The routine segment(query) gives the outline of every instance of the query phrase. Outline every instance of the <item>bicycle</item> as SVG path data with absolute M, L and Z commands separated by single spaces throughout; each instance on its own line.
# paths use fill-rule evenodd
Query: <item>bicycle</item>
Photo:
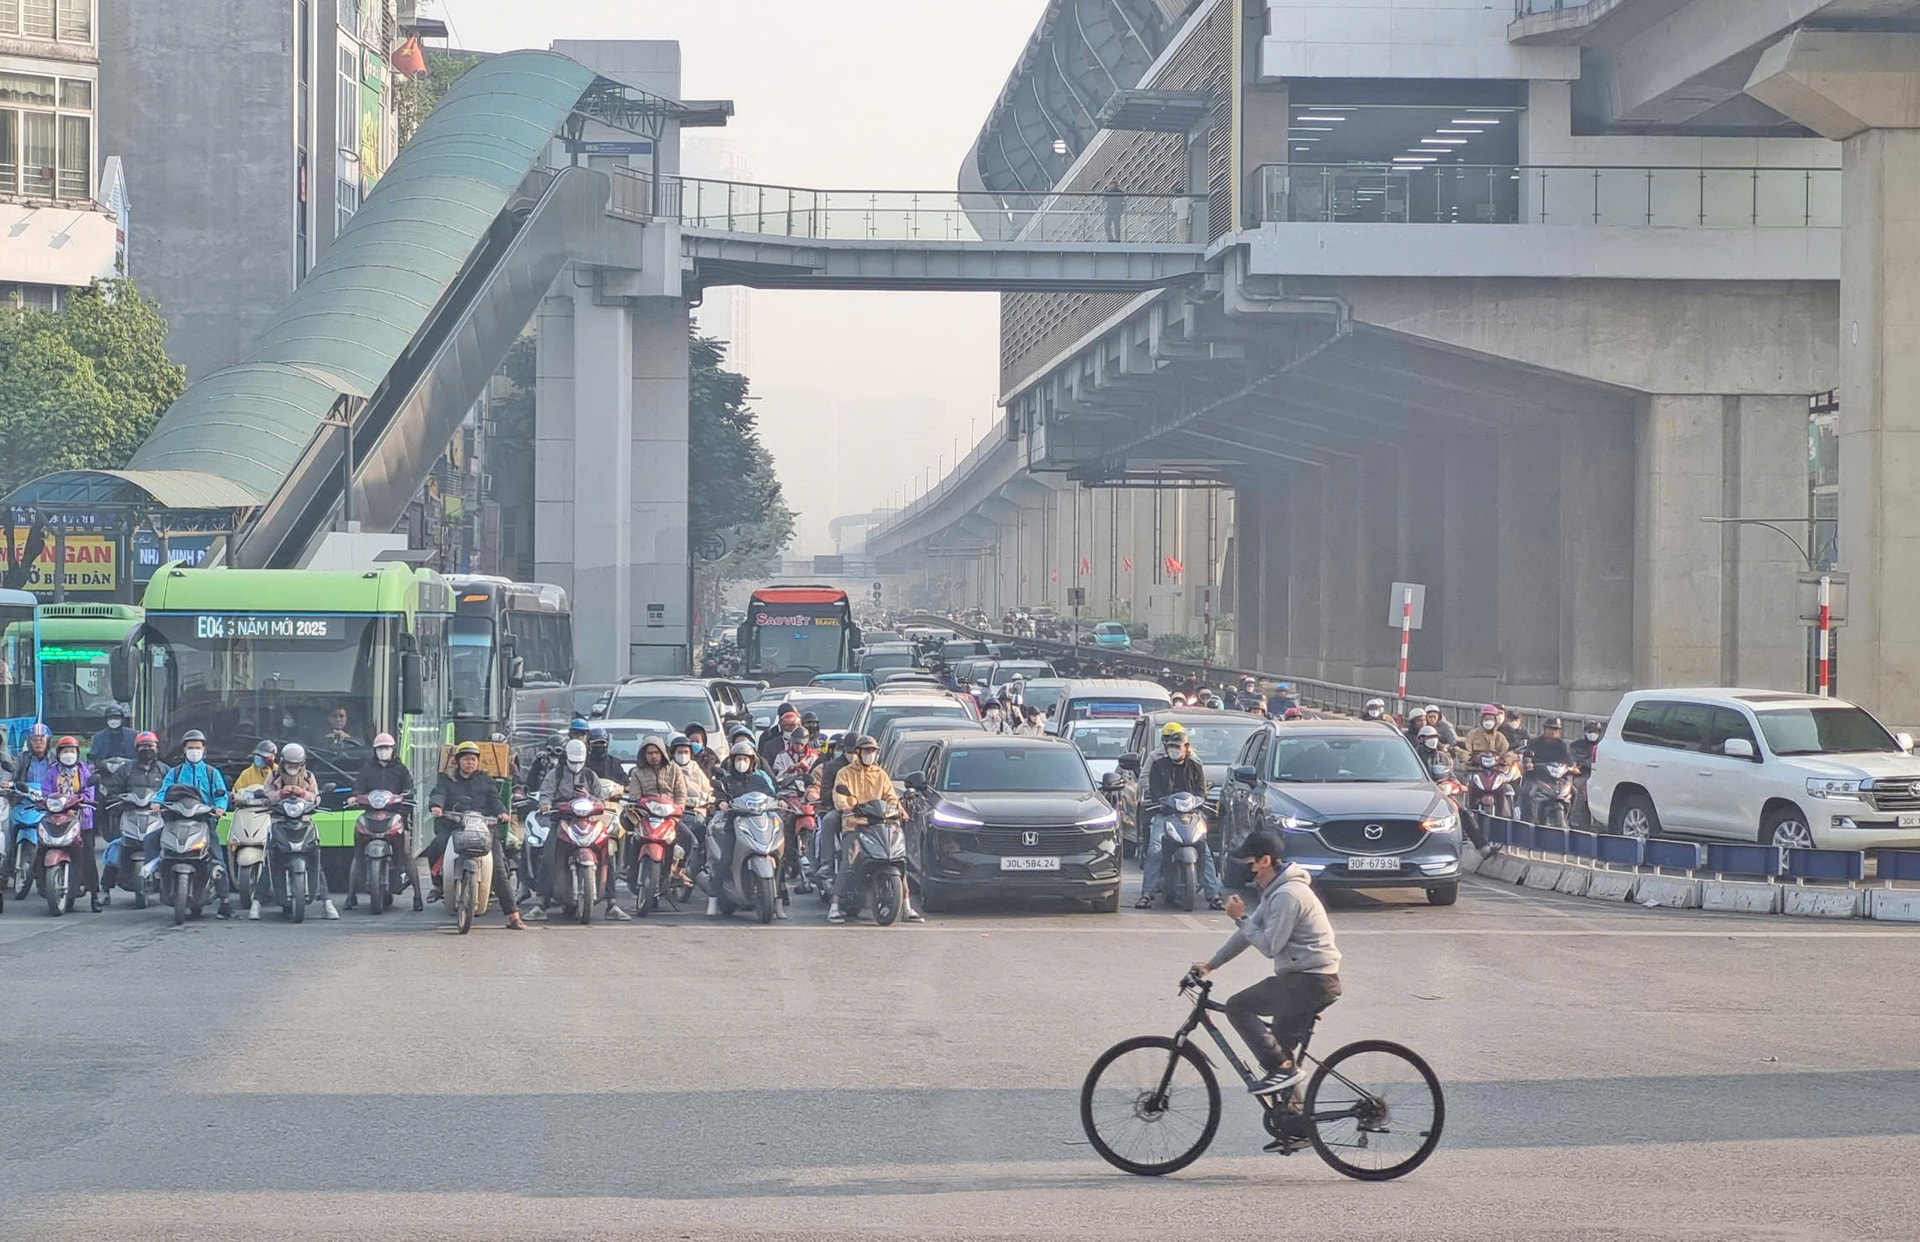
M 1295 1053 L 1299 1062 L 1317 1066 L 1302 1095 L 1298 1086 L 1260 1097 L 1266 1129 L 1280 1154 L 1291 1155 L 1309 1145 L 1337 1172 L 1357 1180 L 1382 1181 L 1401 1177 L 1419 1167 L 1439 1144 L 1445 1120 L 1445 1099 L 1436 1075 L 1421 1057 L 1403 1046 L 1382 1039 L 1348 1043 L 1322 1061 L 1308 1055 L 1305 1040 Z M 1258 1079 L 1211 1018 L 1226 1007 L 1209 999 L 1213 984 L 1192 970 L 1180 981 L 1180 995 L 1194 999 L 1192 1012 L 1174 1037 L 1139 1036 L 1117 1043 L 1094 1061 L 1081 1090 L 1080 1111 L 1083 1128 L 1095 1150 L 1114 1167 L 1140 1176 L 1162 1176 L 1183 1169 L 1202 1155 L 1216 1135 L 1221 1116 L 1221 1090 L 1208 1056 L 1189 1037 L 1204 1028 L 1248 1088 Z M 1389 1155 L 1402 1138 L 1415 1141 L 1411 1153 L 1382 1164 L 1369 1158 Z M 1206 1097 L 1205 1118 L 1181 1106 L 1200 1093 Z M 1163 1138 L 1172 1145 L 1165 1153 L 1158 1148 Z M 1356 1077 L 1375 1085 L 1362 1088 Z

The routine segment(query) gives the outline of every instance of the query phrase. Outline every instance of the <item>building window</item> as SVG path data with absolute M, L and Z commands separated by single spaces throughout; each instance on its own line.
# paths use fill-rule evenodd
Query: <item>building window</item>
M 52 312 L 61 309 L 60 287 L 50 285 L 19 283 L 0 284 L 0 305 L 17 308 Z
M 339 156 L 339 170 L 336 182 L 336 236 L 343 231 L 360 206 L 360 172 L 358 159 L 349 152 L 341 152 Z
M 93 17 L 92 10 L 93 0 L 58 0 L 58 38 L 62 41 L 91 43 L 93 38 Z
M 59 120 L 59 144 L 57 182 L 58 198 L 65 200 L 83 200 L 92 197 L 90 152 L 91 118 L 84 116 L 60 115 Z
M 93 83 L 83 79 L 62 79 L 56 84 L 53 79 L 0 73 L 0 104 L 24 104 L 28 107 L 0 106 L 0 196 L 26 195 L 31 197 L 84 200 L 93 193 L 92 115 Z M 61 111 L 53 110 L 57 96 Z
M 22 171 L 21 192 L 30 197 L 53 197 L 57 156 L 57 127 L 54 113 L 30 112 L 19 113 L 22 132 Z
M 360 29 L 363 0 L 339 0 L 338 19 L 340 27 L 357 33 Z
M 21 35 L 26 38 L 53 41 L 56 35 L 55 0 L 21 0 Z
M 0 103 L 20 104 L 32 107 L 53 108 L 56 99 L 54 78 L 26 75 L 8 72 L 0 72 Z
M 0 0 L 0 35 L 20 35 L 20 0 Z

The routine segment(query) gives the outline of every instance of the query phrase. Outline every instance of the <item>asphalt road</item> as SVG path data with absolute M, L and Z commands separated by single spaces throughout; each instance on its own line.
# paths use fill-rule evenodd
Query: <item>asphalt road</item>
M 1318 1049 L 1373 1035 L 1421 1049 L 1448 1085 L 1449 1123 L 1441 1150 L 1413 1177 L 1380 1186 L 1343 1180 L 1312 1155 L 1262 1156 L 1257 1111 L 1234 1092 L 1215 1147 L 1187 1172 L 1155 1182 L 1114 1173 L 1084 1145 L 1076 1117 L 1077 1086 L 1096 1053 L 1126 1035 L 1172 1031 L 1182 1016 L 1173 983 L 1225 934 L 1221 915 L 1008 913 L 947 916 L 917 927 L 829 927 L 812 899 L 769 928 L 682 915 L 634 924 L 504 931 L 495 918 L 462 940 L 433 912 L 304 924 L 206 923 L 173 930 L 159 910 L 50 918 L 31 902 L 0 915 L 0 1237 L 35 1238 L 818 1238 L 1761 1239 L 1916 1237 L 1912 1187 L 1920 1156 L 1920 932 L 1870 924 L 1832 925 L 1616 908 L 1472 881 L 1452 910 L 1395 897 L 1338 904 L 1347 996 L 1330 1011 Z M 1248 959 L 1221 972 L 1229 986 L 1258 977 Z

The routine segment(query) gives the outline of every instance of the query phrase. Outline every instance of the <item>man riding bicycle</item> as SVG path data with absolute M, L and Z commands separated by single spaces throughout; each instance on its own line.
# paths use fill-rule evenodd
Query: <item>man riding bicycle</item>
M 1237 893 L 1227 898 L 1226 911 L 1238 926 L 1209 962 L 1193 964 L 1194 972 L 1204 977 L 1252 946 L 1273 960 L 1273 975 L 1233 995 L 1224 1006 L 1230 1022 L 1253 1051 L 1265 1075 L 1248 1089 L 1257 1096 L 1288 1090 L 1304 1076 L 1292 1058 L 1312 1030 L 1314 1017 L 1342 995 L 1338 969 L 1341 958 L 1325 908 L 1311 886 L 1311 874 L 1299 865 L 1283 865 L 1283 847 L 1272 833 L 1256 829 L 1233 855 L 1249 864 L 1262 895 L 1251 912 Z

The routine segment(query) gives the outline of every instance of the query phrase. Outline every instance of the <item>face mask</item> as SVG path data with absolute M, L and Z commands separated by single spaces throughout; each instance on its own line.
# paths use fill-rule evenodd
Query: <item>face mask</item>
M 119 717 L 109 717 L 107 722 L 109 729 L 119 730 L 124 724 L 123 719 Z
M 1383 715 L 1382 710 L 1377 708 L 1367 708 L 1364 713 L 1367 718 L 1377 720 Z
M 867 766 L 871 766 L 877 763 L 878 759 L 878 754 L 874 752 L 863 752 L 858 757 L 861 764 Z
M 1183 748 L 1177 744 L 1168 744 L 1165 748 L 1166 754 L 1170 757 L 1177 759 L 1180 757 Z
M 393 748 L 389 747 L 377 747 L 374 752 L 377 760 L 382 763 L 390 762 L 393 757 L 394 753 Z
M 143 764 L 151 764 L 157 756 L 157 752 L 151 749 L 142 748 L 136 751 L 136 757 Z
M 78 761 L 78 752 L 73 750 L 64 750 L 59 753 L 58 760 L 61 765 L 67 767 L 71 767 L 76 765 Z
M 1497 723 L 1495 719 L 1491 718 L 1482 718 L 1481 723 L 1481 728 L 1486 731 L 1492 731 L 1495 727 Z
M 694 742 L 692 746 L 693 753 L 697 754 L 704 753 L 705 749 L 704 743 Z
M 198 763 L 202 761 L 205 753 L 203 748 L 197 746 L 185 748 L 184 757 L 188 763 Z
M 1422 744 L 1429 750 L 1437 750 L 1439 745 L 1439 738 L 1428 738 L 1423 740 Z
M 681 752 L 676 752 L 673 757 L 673 761 L 676 765 L 683 766 L 688 766 L 692 761 L 691 753 Z
M 736 760 L 733 766 L 733 770 L 740 775 L 744 775 L 750 772 L 754 766 L 751 760 Z
M 1586 732 L 1585 736 L 1588 741 L 1595 742 L 1600 738 L 1599 732 L 1590 730 Z

